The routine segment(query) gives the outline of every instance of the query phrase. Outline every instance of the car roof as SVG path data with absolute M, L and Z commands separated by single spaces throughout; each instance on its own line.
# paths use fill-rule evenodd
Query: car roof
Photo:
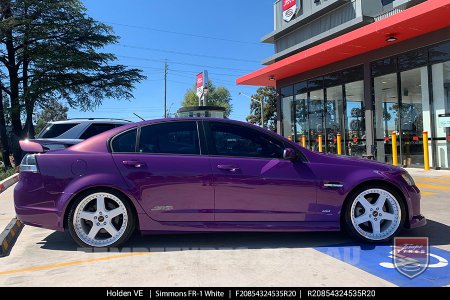
M 128 120 L 119 119 L 105 118 L 74 118 L 76 119 L 72 119 L 57 121 L 51 121 L 47 123 L 52 124 L 63 124 L 82 123 L 104 123 L 123 124 L 127 124 L 132 122 Z
M 108 152 L 106 140 L 108 140 L 113 136 L 122 132 L 124 132 L 133 128 L 159 123 L 175 122 L 180 121 L 209 121 L 224 122 L 234 124 L 242 125 L 253 128 L 259 130 L 263 130 L 260 127 L 252 124 L 240 121 L 220 118 L 197 117 L 193 118 L 165 118 L 142 121 L 134 123 L 130 123 L 114 129 L 101 133 L 86 140 L 78 144 L 68 148 L 68 150 L 82 151 L 101 152 Z M 274 134 L 273 132 L 270 134 Z

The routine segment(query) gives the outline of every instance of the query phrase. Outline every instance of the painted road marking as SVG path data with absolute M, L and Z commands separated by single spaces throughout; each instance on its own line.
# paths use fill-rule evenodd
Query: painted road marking
M 106 261 L 131 257 L 151 254 L 154 252 L 137 252 L 135 253 L 122 254 L 110 256 L 98 258 L 90 259 L 75 261 L 65 262 L 47 265 L 32 267 L 20 269 L 5 271 L 0 271 L 0 275 L 9 275 L 13 274 L 44 270 L 53 269 L 72 266 L 97 262 Z
M 385 245 L 377 246 L 368 244 L 368 245 L 341 244 L 327 247 L 316 247 L 314 249 L 342 261 L 399 286 L 410 287 L 438 287 L 445 286 L 450 284 L 450 267 L 448 263 L 450 260 L 450 252 L 434 247 L 430 247 L 429 265 L 433 266 L 429 268 L 423 273 L 413 279 L 411 279 L 401 274 L 395 269 L 390 267 L 393 262 L 391 254 L 393 250 L 392 245 Z
M 422 183 L 416 183 L 417 187 L 427 189 L 431 189 L 445 191 L 450 191 L 450 186 L 444 186 L 434 185 Z
M 431 178 L 419 177 L 414 178 L 418 181 L 425 182 L 439 183 L 447 185 L 450 185 L 450 179 L 443 179 Z
M 437 193 L 425 191 L 421 191 L 421 195 L 425 197 L 435 195 L 437 195 Z

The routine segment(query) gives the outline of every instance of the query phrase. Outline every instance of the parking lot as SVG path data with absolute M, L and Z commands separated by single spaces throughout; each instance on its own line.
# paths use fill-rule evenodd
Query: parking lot
M 424 273 L 412 280 L 398 273 L 392 266 L 391 245 L 376 246 L 367 244 L 360 244 L 340 233 L 237 233 L 140 236 L 136 234 L 123 248 L 104 251 L 95 251 L 78 248 L 67 234 L 25 226 L 9 256 L 0 259 L 0 286 L 396 286 L 450 286 L 450 268 L 448 264 L 450 257 L 450 172 L 434 172 L 427 174 L 413 170 L 413 175 L 422 192 L 422 211 L 428 220 L 427 226 L 410 231 L 405 229 L 401 236 L 419 236 L 430 237 L 430 266 Z M 5 227 L 12 211 L 13 187 L 0 194 L 0 226 Z

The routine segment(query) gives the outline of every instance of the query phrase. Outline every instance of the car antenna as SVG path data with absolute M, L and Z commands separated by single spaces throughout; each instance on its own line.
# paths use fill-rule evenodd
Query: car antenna
M 132 113 L 143 121 L 144 121 L 146 120 L 137 114 L 135 113 Z

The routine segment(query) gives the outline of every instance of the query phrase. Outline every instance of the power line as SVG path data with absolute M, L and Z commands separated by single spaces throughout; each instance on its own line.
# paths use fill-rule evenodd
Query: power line
M 143 30 L 153 31 L 167 33 L 192 37 L 206 39 L 223 41 L 224 42 L 229 42 L 242 44 L 257 45 L 261 46 L 265 44 L 263 44 L 258 42 L 253 42 L 237 40 L 217 37 L 210 36 L 190 33 L 173 31 L 162 29 L 150 27 L 134 25 L 125 24 L 113 22 L 104 22 L 114 25 L 131 28 Z
M 157 73 L 165 70 L 161 67 L 159 68 L 157 67 L 137 65 L 127 65 L 127 66 L 132 68 L 149 69 L 154 71 L 146 71 L 146 73 L 148 73 L 152 72 Z M 197 70 L 186 70 L 174 69 L 170 69 L 170 71 L 188 74 L 192 74 L 195 75 L 199 73 L 199 71 Z M 209 72 L 210 75 L 224 76 L 235 77 L 239 77 L 243 75 L 241 74 L 237 74 L 221 73 Z
M 225 67 L 215 66 L 203 65 L 186 63 L 178 62 L 170 60 L 169 62 L 172 64 L 180 65 L 193 66 L 199 67 L 205 69 L 209 69 L 207 68 L 214 69 L 233 70 L 235 71 L 250 72 L 254 70 L 246 69 L 231 68 Z M 143 61 L 163 62 L 165 62 L 165 60 L 161 60 L 146 58 L 129 56 L 117 55 L 119 57 L 130 59 L 142 60 Z
M 165 50 L 161 49 L 144 47 L 138 46 L 134 46 L 128 45 L 120 44 L 116 46 L 120 46 L 126 48 L 142 50 L 159 52 L 176 54 L 181 55 L 206 58 L 223 60 L 236 61 L 254 63 L 259 63 L 258 61 L 245 59 L 227 57 L 215 56 L 207 55 L 203 54 L 199 54 L 169 50 Z

